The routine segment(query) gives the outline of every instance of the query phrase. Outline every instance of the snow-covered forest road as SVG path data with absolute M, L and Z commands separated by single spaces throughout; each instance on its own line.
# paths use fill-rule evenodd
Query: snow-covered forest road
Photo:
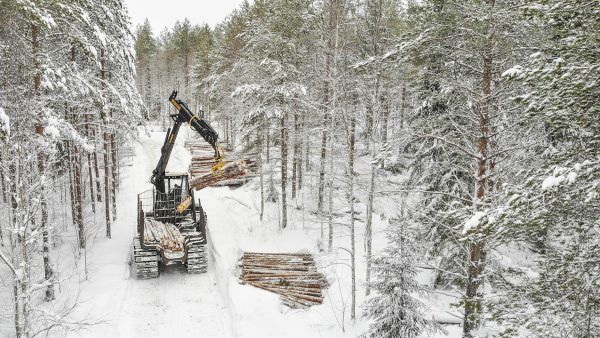
M 135 231 L 137 194 L 152 188 L 148 182 L 150 174 L 158 159 L 165 132 L 156 127 L 148 134 L 141 131 L 138 143 L 134 145 L 135 154 L 131 166 L 125 166 L 121 175 L 121 188 L 117 197 L 118 219 L 113 226 L 113 239 L 106 239 L 101 225 L 88 252 L 88 280 L 80 283 L 81 278 L 71 277 L 69 293 L 80 292 L 76 301 L 73 294 L 71 302 L 77 302 L 75 310 L 69 317 L 69 321 L 85 321 L 84 329 L 71 332 L 68 337 L 160 337 L 164 336 L 195 337 L 269 338 L 282 337 L 298 338 L 315 337 L 355 337 L 362 326 L 344 329 L 339 323 L 336 309 L 345 305 L 349 286 L 346 282 L 338 285 L 350 271 L 344 267 L 338 268 L 318 253 L 319 226 L 311 215 L 298 210 L 290 214 L 291 227 L 283 231 L 279 230 L 279 211 L 275 203 L 269 206 L 260 222 L 258 192 L 252 182 L 240 188 L 209 188 L 196 192 L 208 216 L 209 270 L 206 274 L 188 275 L 182 267 L 170 266 L 156 280 L 138 280 L 131 275 L 128 263 L 132 239 Z M 332 292 L 328 292 L 324 304 L 307 309 L 291 309 L 282 305 L 278 296 L 237 282 L 237 262 L 243 251 L 282 252 L 312 252 L 332 284 Z M 184 147 L 187 130 L 180 133 L 168 166 L 167 171 L 186 171 L 191 155 Z M 63 264 L 62 271 L 70 271 L 71 267 Z
M 212 267 L 207 274 L 188 275 L 182 267 L 172 266 L 163 271 L 157 280 L 138 280 L 130 275 L 129 260 L 132 240 L 135 231 L 137 194 L 152 188 L 148 181 L 152 170 L 159 156 L 164 134 L 160 132 L 151 132 L 150 137 L 141 133 L 140 144 L 135 144 L 135 155 L 131 165 L 123 169 L 121 175 L 121 188 L 117 197 L 118 211 L 118 220 L 113 226 L 112 239 L 107 239 L 100 235 L 88 254 L 88 281 L 81 283 L 78 304 L 73 315 L 76 319 L 99 324 L 88 326 L 85 330 L 71 333 L 70 337 L 166 337 L 170 336 L 189 337 L 198 336 L 199 332 L 204 336 L 217 338 L 230 336 L 228 322 L 220 292 L 217 287 Z M 178 164 L 185 166 L 185 154 L 183 154 L 183 164 L 179 153 L 175 153 L 170 168 L 179 169 Z

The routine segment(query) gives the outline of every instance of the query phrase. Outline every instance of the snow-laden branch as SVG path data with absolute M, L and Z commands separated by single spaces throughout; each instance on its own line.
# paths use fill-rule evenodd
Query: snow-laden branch
M 5 263 L 13 273 L 17 278 L 19 275 L 18 271 L 12 264 L 1 250 L 0 251 L 0 257 Z

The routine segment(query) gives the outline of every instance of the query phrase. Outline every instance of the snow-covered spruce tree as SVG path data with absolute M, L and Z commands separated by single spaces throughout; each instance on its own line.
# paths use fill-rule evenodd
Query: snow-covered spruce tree
M 281 228 L 287 228 L 287 191 L 289 182 L 288 175 L 288 154 L 290 146 L 289 131 L 289 114 L 302 108 L 303 102 L 301 98 L 306 95 L 306 87 L 303 82 L 303 78 L 299 70 L 299 61 L 298 56 L 306 51 L 303 47 L 307 45 L 309 39 L 308 26 L 311 15 L 311 9 L 309 1 L 274 1 L 256 5 L 255 14 L 244 34 L 246 41 L 246 47 L 241 61 L 247 70 L 251 70 L 252 78 L 248 78 L 249 83 L 245 83 L 236 89 L 235 96 L 242 95 L 248 107 L 253 107 L 245 129 L 252 131 L 265 125 L 278 124 L 279 133 L 281 184 Z M 275 120 L 274 124 L 268 120 Z
M 367 86 L 363 89 L 366 94 L 365 124 L 364 133 L 371 160 L 367 193 L 366 228 L 365 241 L 367 266 L 366 271 L 367 295 L 370 293 L 369 286 L 371 268 L 372 244 L 372 228 L 375 198 L 376 182 L 376 171 L 383 162 L 376 158 L 381 152 L 382 147 L 387 146 L 387 119 L 389 114 L 390 88 L 392 81 L 391 77 L 396 74 L 383 62 L 377 61 L 369 62 L 368 68 L 363 70 L 360 82 Z M 394 31 L 393 22 L 398 19 L 399 2 L 395 0 L 378 0 L 367 2 L 365 6 L 364 23 L 359 23 L 359 27 L 363 27 L 363 31 L 358 31 L 362 57 L 366 59 L 383 54 L 392 47 L 392 35 Z M 383 128 L 376 128 L 382 124 Z M 379 134 L 384 134 L 383 139 Z
M 427 318 L 424 304 L 415 296 L 425 293 L 425 289 L 416 280 L 417 270 L 415 266 L 420 256 L 419 250 L 415 244 L 416 234 L 410 230 L 406 220 L 402 219 L 393 219 L 387 231 L 388 244 L 382 255 L 373 259 L 373 280 L 370 285 L 374 294 L 365 301 L 365 315 L 370 321 L 367 337 L 388 338 L 402 337 L 407 338 L 414 338 L 425 332 L 431 333 L 438 328 L 432 320 Z
M 210 109 L 206 110 L 221 132 L 221 140 L 228 142 L 238 130 L 238 126 L 242 122 L 244 115 L 239 113 L 240 99 L 231 100 L 231 96 L 241 84 L 250 82 L 252 72 L 247 72 L 243 61 L 245 56 L 246 42 L 244 33 L 248 26 L 250 18 L 261 15 L 259 9 L 245 4 L 239 11 L 235 11 L 222 23 L 217 26 L 213 32 L 215 46 L 208 56 L 211 61 L 211 67 L 209 75 L 198 80 L 197 88 L 201 91 L 206 100 L 203 104 Z M 270 128 L 263 130 L 267 150 L 270 143 Z M 196 68 L 203 66 L 200 64 L 196 64 Z
M 54 298 L 54 267 L 50 259 L 50 234 L 53 220 L 49 218 L 47 186 L 59 177 L 63 168 L 58 164 L 61 159 L 60 144 L 62 138 L 74 143 L 84 143 L 81 136 L 69 122 L 65 121 L 63 114 L 68 95 L 62 95 L 70 81 L 78 83 L 81 73 L 68 67 L 67 60 L 59 54 L 70 49 L 69 42 L 80 37 L 82 27 L 86 26 L 82 8 L 76 5 L 62 6 L 53 2 L 4 1 L 2 8 L 2 21 L 10 24 L 2 25 L 0 45 L 3 60 L 7 66 L 17 64 L 23 67 L 3 67 L 0 74 L 1 91 L 8 116 L 13 122 L 13 135 L 7 144 L 11 144 L 6 153 L 9 157 L 2 164 L 11 177 L 10 195 L 12 215 L 10 226 L 15 233 L 8 238 L 12 261 L 6 261 L 14 274 L 15 318 L 15 331 L 18 336 L 34 335 L 40 330 L 46 330 L 51 320 L 57 328 L 63 324 L 47 312 L 37 310 L 35 296 L 41 289 L 45 289 L 45 299 L 51 302 Z M 43 264 L 43 274 L 36 270 L 36 259 L 41 256 Z M 31 280 L 43 280 L 37 285 L 31 285 Z M 55 43 L 52 49 L 48 48 L 51 43 Z M 36 248 L 41 245 L 41 254 Z M 70 26 L 75 22 L 82 25 Z
M 596 1 L 530 1 L 524 7 L 524 11 L 547 35 L 527 61 L 514 66 L 505 75 L 525 84 L 527 89 L 517 100 L 526 104 L 529 122 L 543 125 L 546 138 L 538 153 L 539 159 L 535 166 L 521 173 L 519 183 L 510 185 L 508 210 L 502 221 L 515 236 L 515 240 L 524 243 L 531 243 L 532 250 L 538 253 L 536 274 L 512 279 L 513 283 L 507 285 L 509 295 L 496 305 L 497 315 L 507 326 L 506 336 L 521 334 L 533 337 L 596 337 L 600 331 L 600 231 L 598 223 L 600 208 L 598 188 L 600 180 L 600 109 L 598 104 L 600 95 L 600 46 L 598 42 L 600 3 Z
M 123 30 L 101 29 L 100 21 L 95 20 L 99 13 L 108 13 L 109 20 L 101 20 L 104 26 L 116 21 L 127 31 L 126 17 L 120 2 L 99 4 L 86 1 L 73 2 L 39 1 L 5 1 L 0 7 L 0 16 L 3 23 L 0 27 L 0 56 L 3 61 L 0 70 L 0 95 L 3 99 L 2 104 L 11 123 L 11 133 L 2 151 L 6 156 L 0 162 L 4 178 L 10 178 L 10 184 L 5 188 L 10 214 L 2 228 L 11 230 L 4 243 L 8 253 L 3 251 L 10 277 L 13 281 L 15 334 L 19 337 L 39 335 L 54 330 L 75 327 L 78 323 L 68 323 L 63 320 L 70 307 L 53 306 L 51 311 L 39 304 L 38 295 L 45 292 L 45 300 L 53 300 L 54 284 L 60 282 L 53 274 L 54 266 L 50 260 L 51 234 L 60 242 L 61 232 L 54 227 L 56 214 L 48 206 L 57 204 L 57 195 L 50 193 L 49 185 L 64 187 L 63 182 L 70 182 L 72 213 L 74 228 L 68 228 L 65 238 L 77 238 L 79 248 L 84 248 L 87 229 L 83 223 L 82 169 L 81 154 L 92 150 L 84 136 L 92 121 L 89 115 L 99 116 L 99 106 L 106 94 L 100 88 L 107 88 L 114 94 L 112 102 L 126 106 L 116 121 L 123 121 L 137 109 L 131 71 L 128 75 L 115 70 L 113 81 L 104 84 L 97 71 L 99 46 L 110 49 L 109 58 L 127 68 L 132 62 L 120 62 L 129 55 L 130 45 L 126 40 Z M 127 129 L 115 123 L 115 131 L 122 135 Z M 128 93 L 133 99 L 125 102 Z
M 133 36 L 129 29 L 129 19 L 121 0 L 103 0 L 95 10 L 89 10 L 93 15 L 93 29 L 88 33 L 97 36 L 95 48 L 97 60 L 96 65 L 96 80 L 99 76 L 99 86 L 95 88 L 94 93 L 100 97 L 97 103 L 99 107 L 99 123 L 102 127 L 101 135 L 102 141 L 104 169 L 104 193 L 106 232 L 107 237 L 111 238 L 111 214 L 113 222 L 116 218 L 116 193 L 118 186 L 118 139 L 132 130 L 139 124 L 141 119 L 142 103 L 136 88 L 134 77 L 135 67 L 133 51 Z
M 490 1 L 476 2 L 448 1 L 425 1 L 409 7 L 407 30 L 399 45 L 399 54 L 407 69 L 413 93 L 420 101 L 410 119 L 408 150 L 415 158 L 409 169 L 411 189 L 423 193 L 416 216 L 426 235 L 434 245 L 431 254 L 440 268 L 439 281 L 446 286 L 464 288 L 464 296 L 460 304 L 464 310 L 464 337 L 472 337 L 482 321 L 486 261 L 493 257 L 499 234 L 488 230 L 492 222 L 484 225 L 484 217 L 497 201 L 502 181 L 515 169 L 511 166 L 520 155 L 518 151 L 526 146 L 525 125 L 521 123 L 516 104 L 508 98 L 517 87 L 499 75 L 523 56 L 521 45 L 527 41 L 523 30 L 527 27 L 514 3 Z
M 137 83 L 138 90 L 142 96 L 144 103 L 149 111 L 145 119 L 156 118 L 161 106 L 155 100 L 155 90 L 152 86 L 154 82 L 152 80 L 153 72 L 157 70 L 153 67 L 153 60 L 156 60 L 157 55 L 157 42 L 153 34 L 151 24 L 147 18 L 143 24 L 137 27 L 135 33 L 135 42 L 134 46 L 136 55 Z

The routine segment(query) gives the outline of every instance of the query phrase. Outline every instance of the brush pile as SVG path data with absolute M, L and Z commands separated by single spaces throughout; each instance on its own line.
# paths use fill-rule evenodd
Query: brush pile
M 240 283 L 254 286 L 280 295 L 283 303 L 291 308 L 305 308 L 314 305 L 323 304 L 323 289 L 328 286 L 324 275 L 318 271 L 312 255 L 308 254 L 262 253 L 245 252 L 238 262 L 241 268 Z

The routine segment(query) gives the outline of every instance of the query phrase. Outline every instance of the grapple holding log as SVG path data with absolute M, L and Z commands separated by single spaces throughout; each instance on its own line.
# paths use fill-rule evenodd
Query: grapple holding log
M 243 157 L 231 150 L 228 145 L 223 144 L 219 147 L 223 165 L 219 170 L 214 171 L 214 158 L 212 155 L 212 148 L 203 143 L 200 143 L 198 139 L 191 139 L 186 142 L 186 146 L 192 155 L 189 171 L 194 182 L 199 178 L 199 182 L 203 181 L 207 184 L 201 184 L 196 190 L 209 186 L 238 186 L 243 184 L 252 178 L 257 176 L 257 166 L 254 154 L 244 154 Z M 232 164 L 237 164 L 238 168 L 231 168 Z M 239 168 L 240 164 L 244 164 L 244 169 Z M 209 174 L 214 174 L 210 178 Z
M 247 175 L 249 160 L 237 160 L 233 162 L 228 163 L 219 170 L 199 176 L 190 181 L 191 187 L 196 190 L 200 190 L 226 180 L 234 179 L 244 177 Z

